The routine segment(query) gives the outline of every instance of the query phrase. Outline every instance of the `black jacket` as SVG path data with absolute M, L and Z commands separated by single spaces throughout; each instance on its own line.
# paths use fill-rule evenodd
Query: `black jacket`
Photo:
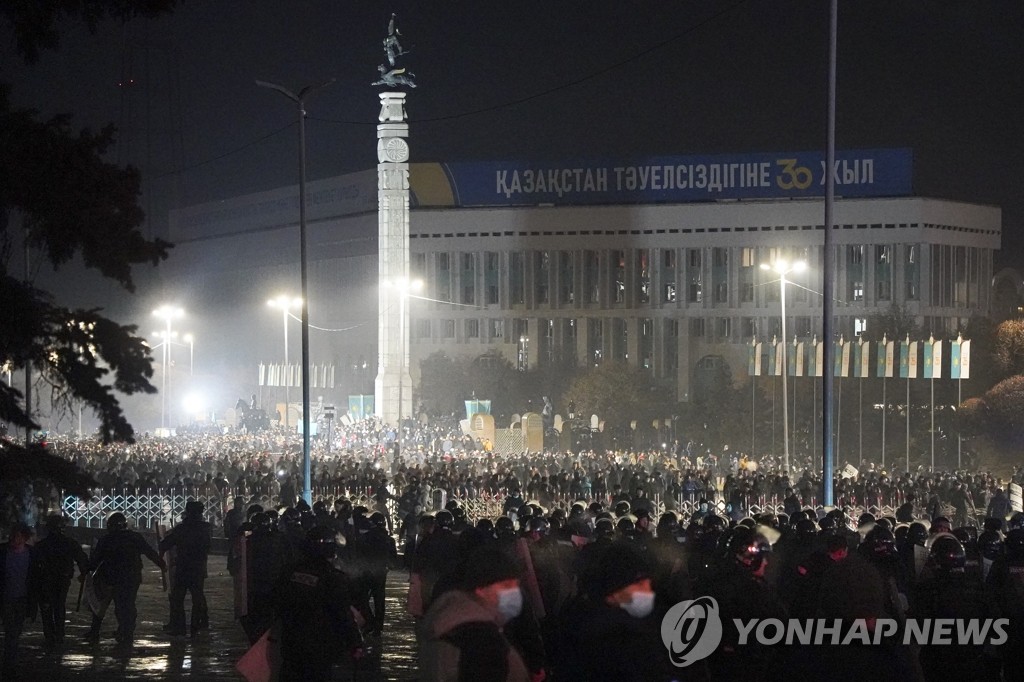
M 42 571 L 42 579 L 48 583 L 68 581 L 73 577 L 75 564 L 83 575 L 88 569 L 88 558 L 78 542 L 60 532 L 52 532 L 34 546 Z
M 183 583 L 189 583 L 198 581 L 206 577 L 207 561 L 211 543 L 211 525 L 200 519 L 187 518 L 169 532 L 159 543 L 160 554 L 175 549 L 175 579 Z
M 140 557 L 145 554 L 155 565 L 162 566 L 163 562 L 157 552 L 152 548 L 141 534 L 130 530 L 116 530 L 109 532 L 100 538 L 90 557 L 89 570 L 98 570 L 98 577 L 107 584 L 116 585 L 141 581 L 142 562 Z

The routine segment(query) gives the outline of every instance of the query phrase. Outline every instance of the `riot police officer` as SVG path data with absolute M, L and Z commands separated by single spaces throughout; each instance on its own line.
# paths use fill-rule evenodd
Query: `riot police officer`
M 110 588 L 118 624 L 116 639 L 119 644 L 129 645 L 133 644 L 137 615 L 135 603 L 142 577 L 142 558 L 143 554 L 162 570 L 166 570 L 166 563 L 139 533 L 128 529 L 127 519 L 123 513 L 117 512 L 108 517 L 107 533 L 100 538 L 90 557 L 89 570 L 95 572 L 95 579 Z M 98 641 L 103 616 L 94 614 L 91 628 L 86 637 L 91 641 Z
M 367 532 L 361 535 L 355 549 L 363 572 L 362 582 L 373 603 L 373 611 L 370 632 L 378 637 L 383 629 L 385 610 L 385 591 L 388 568 L 397 563 L 397 548 L 394 538 L 389 534 L 386 515 L 379 511 L 370 514 L 369 521 L 371 526 Z
M 48 648 L 62 645 L 65 633 L 66 605 L 67 596 L 75 565 L 79 568 L 79 577 L 83 582 L 88 569 L 88 558 L 78 542 L 66 536 L 64 532 L 66 521 L 62 514 L 48 516 L 45 523 L 48 532 L 47 536 L 37 544 L 35 549 L 41 571 L 41 579 L 39 601 L 45 643 Z
M 204 504 L 197 500 L 189 500 L 186 504 L 181 524 L 174 527 L 159 543 L 159 550 L 161 554 L 173 551 L 175 555 L 174 564 L 175 568 L 169 595 L 170 609 L 170 622 L 163 630 L 173 636 L 185 636 L 185 621 L 184 602 L 186 591 L 190 594 L 192 602 L 190 630 L 193 636 L 200 630 L 209 628 L 209 622 L 206 598 L 203 590 L 206 576 L 207 561 L 211 543 L 211 525 L 203 519 Z
M 276 612 L 282 623 L 280 682 L 325 682 L 330 680 L 334 663 L 361 646 L 361 637 L 352 613 L 351 588 L 344 574 L 337 570 L 331 563 L 337 552 L 336 530 L 318 525 L 307 533 L 307 557 L 285 572 L 275 591 Z

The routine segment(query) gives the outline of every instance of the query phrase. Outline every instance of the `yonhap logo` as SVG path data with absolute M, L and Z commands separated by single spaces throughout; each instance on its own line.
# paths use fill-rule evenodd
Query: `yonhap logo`
M 696 599 L 680 602 L 671 607 L 663 619 L 661 626 L 662 641 L 668 650 L 671 662 L 678 667 L 686 667 L 709 656 L 721 643 L 723 628 L 716 600 L 708 595 Z

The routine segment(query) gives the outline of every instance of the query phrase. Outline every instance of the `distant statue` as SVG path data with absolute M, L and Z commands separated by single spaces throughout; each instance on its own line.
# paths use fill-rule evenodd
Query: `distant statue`
M 372 85 L 382 85 L 390 87 L 403 86 L 414 88 L 417 86 L 412 79 L 416 77 L 414 73 L 407 73 L 405 68 L 397 69 L 388 69 L 383 63 L 377 67 L 380 74 L 380 79 L 372 83 Z
M 391 87 L 404 86 L 412 88 L 416 87 L 414 81 L 415 75 L 404 68 L 396 68 L 398 58 L 409 53 L 402 46 L 399 40 L 401 34 L 396 25 L 396 15 L 392 13 L 388 26 L 388 35 L 383 41 L 383 45 L 387 63 L 377 66 L 381 78 L 371 84 Z
M 399 41 L 401 34 L 395 24 L 396 15 L 392 13 L 388 28 L 388 36 L 384 39 L 383 43 L 388 63 L 393 67 L 396 65 L 396 57 L 406 54 Z

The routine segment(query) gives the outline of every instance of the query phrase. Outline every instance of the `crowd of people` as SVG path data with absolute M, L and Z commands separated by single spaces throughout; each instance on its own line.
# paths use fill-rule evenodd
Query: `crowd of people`
M 0 557 L 5 639 L 4 678 L 16 675 L 17 643 L 26 614 L 39 604 L 47 648 L 62 647 L 66 597 L 77 566 L 93 619 L 87 638 L 97 643 L 108 604 L 114 605 L 117 646 L 132 646 L 143 558 L 170 572 L 168 637 L 194 635 L 210 627 L 204 585 L 212 537 L 223 537 L 228 547 L 227 566 L 235 582 L 235 615 L 253 645 L 280 622 L 281 679 L 329 679 L 333 664 L 375 652 L 387 623 L 384 602 L 386 575 L 400 566 L 409 572 L 408 610 L 416 617 L 422 679 L 552 680 L 811 679 L 825 666 L 895 679 L 1020 679 L 1017 661 L 1024 660 L 1024 515 L 1012 509 L 1006 486 L 1021 482 L 1022 469 L 1003 479 L 988 473 L 887 471 L 865 464 L 855 478 L 836 478 L 836 508 L 821 508 L 820 477 L 809 468 L 793 479 L 773 464 L 727 453 L 694 456 L 684 448 L 615 452 L 494 454 L 440 426 L 404 434 L 402 449 L 392 447 L 398 434 L 370 420 L 341 430 L 337 442 L 313 452 L 314 504 L 301 501 L 301 456 L 282 433 L 183 436 L 108 447 L 80 440 L 55 440 L 52 449 L 75 462 L 109 490 L 172 490 L 190 498 L 181 520 L 153 546 L 119 511 L 107 517 L 104 534 L 89 556 L 66 535 L 61 514 L 47 516 L 45 537 L 32 545 L 35 528 L 17 525 Z M 1009 641 L 999 646 L 912 647 L 891 639 L 876 647 L 740 646 L 733 619 L 787 617 L 872 621 L 877 619 L 1009 617 Z M 675 603 L 702 596 L 715 598 L 725 627 L 722 644 L 705 660 L 683 669 L 673 665 L 661 633 L 662 618 Z M 213 516 L 200 499 L 225 500 L 226 513 Z M 187 594 L 193 600 L 189 624 L 183 607 Z M 878 510 L 850 517 L 850 508 Z

